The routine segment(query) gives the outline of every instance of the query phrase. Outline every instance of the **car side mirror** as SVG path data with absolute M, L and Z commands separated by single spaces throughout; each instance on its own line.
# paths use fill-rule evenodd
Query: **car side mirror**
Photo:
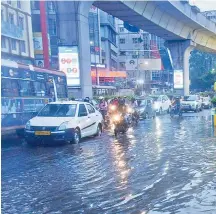
M 83 117 L 88 115 L 87 112 L 81 112 L 80 114 L 79 112 L 79 117 Z

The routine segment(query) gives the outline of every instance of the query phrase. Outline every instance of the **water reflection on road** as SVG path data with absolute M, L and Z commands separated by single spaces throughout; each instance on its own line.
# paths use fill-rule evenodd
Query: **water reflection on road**
M 213 136 L 211 122 L 205 114 L 196 116 L 188 114 L 187 117 L 170 119 L 167 115 L 151 120 L 142 121 L 136 129 L 130 129 L 126 135 L 115 139 L 111 133 L 105 133 L 102 138 L 93 138 L 87 139 L 79 145 L 70 145 L 54 147 L 41 147 L 31 148 L 24 144 L 16 146 L 2 148 L 2 213 L 105 213 L 146 213 L 150 214 L 167 213 L 197 214 L 201 213 L 216 214 L 216 140 Z

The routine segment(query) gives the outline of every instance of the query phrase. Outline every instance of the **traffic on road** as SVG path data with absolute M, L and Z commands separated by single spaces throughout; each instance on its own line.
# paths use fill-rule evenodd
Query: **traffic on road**
M 10 214 L 19 213 L 125 213 L 146 213 L 150 214 L 163 213 L 187 213 L 194 214 L 201 213 L 212 214 L 216 213 L 215 177 L 216 176 L 215 161 L 216 148 L 214 135 L 212 129 L 211 118 L 209 109 L 196 113 L 191 112 L 183 113 L 182 117 L 171 118 L 169 114 L 156 115 L 155 119 L 149 118 L 139 121 L 137 126 L 129 128 L 126 132 L 115 137 L 112 130 L 108 129 L 99 137 L 92 137 L 84 138 L 80 144 L 66 144 L 62 146 L 28 146 L 23 139 L 10 146 L 3 144 L 2 153 L 2 212 Z M 47 118 L 46 123 L 55 123 Z M 45 108 L 41 113 L 44 117 Z M 60 117 L 59 124 L 63 122 Z

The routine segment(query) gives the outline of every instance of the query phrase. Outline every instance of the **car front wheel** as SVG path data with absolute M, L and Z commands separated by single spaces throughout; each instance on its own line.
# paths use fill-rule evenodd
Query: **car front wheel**
M 80 143 L 81 137 L 80 131 L 77 129 L 75 129 L 72 141 L 71 142 L 71 143 L 76 144 Z

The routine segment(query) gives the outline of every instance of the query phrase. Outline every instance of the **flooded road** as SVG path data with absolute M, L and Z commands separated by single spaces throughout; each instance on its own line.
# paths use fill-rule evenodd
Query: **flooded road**
M 13 214 L 25 213 L 29 214 L 52 213 L 96 214 L 101 213 L 113 214 L 121 213 L 148 214 L 172 214 L 176 213 L 187 214 L 197 214 L 201 213 L 210 214 L 216 214 L 216 139 L 213 134 L 209 112 L 205 111 L 199 114 L 185 114 L 183 118 L 171 118 L 167 115 L 158 117 L 154 120 L 141 121 L 136 129 L 128 131 L 127 135 L 115 139 L 111 133 L 105 133 L 99 138 L 88 138 L 79 145 L 70 145 L 51 147 L 29 147 L 25 144 L 20 144 L 16 146 L 6 146 L 2 148 L 2 213 Z

